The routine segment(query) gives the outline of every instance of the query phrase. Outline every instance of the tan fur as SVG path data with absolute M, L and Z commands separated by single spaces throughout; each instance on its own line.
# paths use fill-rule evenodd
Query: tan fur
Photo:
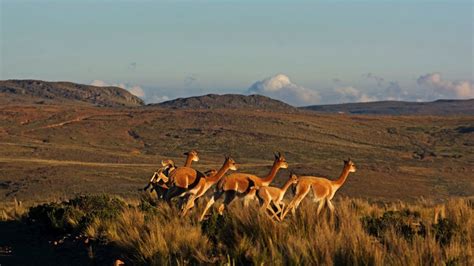
M 248 189 L 249 182 L 248 179 L 252 179 L 256 186 L 260 187 L 267 186 L 272 182 L 280 168 L 288 168 L 288 165 L 284 156 L 280 154 L 279 156 L 275 155 L 275 159 L 272 167 L 269 173 L 266 177 L 262 178 L 252 174 L 244 173 L 237 173 L 231 174 L 225 177 L 220 185 L 224 191 L 233 190 L 238 191 L 236 192 L 242 193 Z
M 151 191 L 152 193 L 154 189 L 157 194 L 158 198 L 161 198 L 163 190 L 164 188 L 164 190 L 168 189 L 167 183 L 169 182 L 169 178 L 163 173 L 167 172 L 166 173 L 172 172 L 175 168 L 174 162 L 171 160 L 164 160 L 161 162 L 162 166 L 162 167 L 155 172 L 154 173 L 150 179 L 147 185 L 144 189 L 146 191 L 150 186 L 152 187 Z
M 170 178 L 173 183 L 171 184 L 181 188 L 185 188 L 187 189 L 189 185 L 193 183 L 196 179 L 198 175 L 198 172 L 194 169 L 190 167 L 178 167 L 170 174 Z
M 198 162 L 199 160 L 198 152 L 196 150 L 192 150 L 183 154 L 188 156 L 185 162 L 184 167 L 191 167 L 192 162 Z
M 237 165 L 232 158 L 226 157 L 224 163 L 219 171 L 213 170 L 207 171 L 205 174 L 206 178 L 201 178 L 197 186 L 185 193 L 189 197 L 186 204 L 182 211 L 182 216 L 186 215 L 189 210 L 194 207 L 195 200 L 204 195 L 209 189 L 213 185 L 219 181 L 225 174 L 229 170 L 237 170 Z
M 291 174 L 289 178 L 281 188 L 268 186 L 261 187 L 258 189 L 257 196 L 263 203 L 260 210 L 269 210 L 272 214 L 271 218 L 275 217 L 278 221 L 279 219 L 278 214 L 281 213 L 285 205 L 283 201 L 284 196 L 289 187 L 293 184 L 297 184 L 298 180 L 298 176 Z M 271 206 L 271 203 L 273 203 L 277 209 L 276 213 Z
M 266 177 L 262 178 L 252 174 L 241 173 L 237 173 L 229 175 L 223 178 L 219 183 L 216 192 L 207 203 L 206 207 L 201 215 L 200 220 L 203 220 L 209 208 L 213 205 L 215 201 L 215 197 L 216 193 L 222 192 L 229 192 L 234 191 L 240 197 L 245 197 L 246 199 L 243 204 L 248 205 L 248 199 L 254 198 L 255 194 L 254 191 L 249 189 L 249 180 L 253 181 L 256 187 L 260 187 L 268 186 L 272 182 L 280 168 L 288 168 L 288 164 L 284 156 L 279 153 L 275 155 L 275 159 L 272 167 L 269 173 Z M 223 204 L 219 207 L 220 213 L 225 209 Z
M 174 171 L 170 172 L 170 177 L 169 175 L 170 180 L 168 186 L 169 187 L 172 185 L 183 188 L 186 188 L 196 180 L 198 173 L 195 169 L 191 168 L 192 161 L 199 161 L 198 153 L 194 150 L 184 153 L 184 155 L 188 155 L 184 166 L 176 168 Z
M 333 181 L 323 177 L 305 176 L 301 176 L 297 185 L 295 197 L 293 199 L 289 204 L 283 213 L 281 220 L 285 217 L 289 210 L 295 211 L 298 207 L 301 202 L 304 198 L 310 191 L 312 189 L 314 197 L 314 202 L 319 202 L 317 213 L 319 215 L 325 203 L 333 214 L 334 210 L 334 207 L 331 201 L 334 196 L 336 192 L 344 183 L 349 174 L 356 171 L 356 167 L 354 163 L 349 159 L 348 161 L 344 161 L 344 165 L 343 170 L 341 174 L 338 179 Z
M 144 190 L 147 190 L 151 185 L 154 188 L 160 187 L 164 189 L 168 189 L 172 182 L 169 177 L 173 172 L 176 168 L 175 164 L 171 159 L 167 159 L 161 161 L 162 167 L 154 173 Z M 192 161 L 196 162 L 200 160 L 199 159 L 198 153 L 196 150 L 192 150 L 183 154 L 187 156 L 185 162 L 184 167 L 191 167 Z M 170 174 L 168 176 L 163 173 L 166 171 Z M 162 195 L 158 195 L 159 197 Z

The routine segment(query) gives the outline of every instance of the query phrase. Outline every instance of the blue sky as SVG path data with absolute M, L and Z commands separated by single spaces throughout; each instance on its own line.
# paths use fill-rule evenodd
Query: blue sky
M 20 1 L 2 0 L 1 5 L 1 79 L 26 79 L 61 80 L 100 85 L 110 84 L 122 86 L 151 102 L 172 98 L 209 93 L 260 93 L 298 105 L 379 100 L 431 100 L 439 98 L 474 98 L 473 79 L 473 1 L 76 1 L 72 0 L 52 1 Z

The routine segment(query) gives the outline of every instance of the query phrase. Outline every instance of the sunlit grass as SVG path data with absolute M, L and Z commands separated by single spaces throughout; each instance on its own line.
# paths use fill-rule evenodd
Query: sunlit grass
M 133 264 L 204 264 L 208 263 L 265 264 L 317 265 L 323 264 L 378 265 L 473 265 L 474 205 L 470 199 L 454 199 L 442 204 L 435 204 L 425 201 L 414 203 L 401 202 L 385 204 L 377 204 L 358 199 L 343 198 L 336 202 L 336 213 L 332 218 L 328 212 L 316 217 L 316 205 L 309 201 L 304 202 L 294 216 L 289 214 L 283 222 L 271 221 L 268 216 L 260 211 L 256 202 L 245 209 L 239 201 L 232 204 L 223 217 L 214 212 L 202 223 L 198 222 L 198 217 L 203 206 L 193 210 L 188 217 L 180 218 L 177 210 L 163 203 L 155 203 L 145 196 L 140 202 L 134 201 L 116 215 L 112 216 L 98 212 L 97 216 L 91 216 L 85 228 L 78 226 L 72 229 L 75 233 L 84 235 L 93 242 L 102 243 L 103 247 L 117 248 L 122 251 L 123 259 Z M 2 219 L 18 219 L 28 216 L 26 210 L 20 211 L 17 206 L 1 209 Z M 111 200 L 87 200 L 88 203 L 107 204 L 115 201 Z M 79 204 L 74 206 L 78 211 L 71 214 L 83 213 Z M 110 211 L 108 206 L 97 206 L 98 209 Z M 77 216 L 68 218 L 81 221 Z

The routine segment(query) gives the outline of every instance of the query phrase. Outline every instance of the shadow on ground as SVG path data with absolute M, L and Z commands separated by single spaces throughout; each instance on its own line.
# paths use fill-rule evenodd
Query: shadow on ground
M 109 245 L 107 246 L 96 243 L 86 241 L 82 238 L 71 236 L 64 236 L 60 237 L 44 234 L 36 228 L 21 221 L 1 221 L 0 226 L 0 265 L 100 265 L 112 265 L 114 260 L 121 257 L 120 252 Z

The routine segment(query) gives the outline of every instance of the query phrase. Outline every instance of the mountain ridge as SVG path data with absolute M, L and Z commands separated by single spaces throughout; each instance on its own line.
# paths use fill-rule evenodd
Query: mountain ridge
M 64 81 L 48 81 L 28 79 L 29 80 L 19 80 L 11 79 L 9 80 L 0 80 L 0 95 L 3 94 L 4 98 L 9 98 L 14 102 L 34 102 L 38 103 L 57 102 L 61 102 L 86 103 L 101 106 L 115 107 L 122 106 L 139 106 L 144 105 L 144 101 L 122 88 L 112 86 L 104 87 L 93 86 Z
M 316 105 L 301 107 L 298 109 L 326 113 L 338 113 L 359 114 L 382 115 L 474 115 L 474 99 L 459 100 L 457 99 L 440 99 L 429 102 L 418 102 L 396 101 L 383 101 L 359 103 L 350 103 L 321 105 Z
M 255 94 L 251 95 L 235 94 L 207 94 L 205 95 L 181 98 L 180 98 L 156 104 L 152 104 L 152 106 L 157 106 L 174 109 L 216 109 L 220 108 L 239 109 L 257 109 L 273 111 L 280 111 L 293 112 L 298 111 L 298 109 L 282 101 L 261 95 Z
M 249 95 L 239 94 L 207 94 L 205 95 L 179 98 L 159 103 L 148 104 L 147 106 L 175 109 L 239 109 L 260 110 L 278 112 L 293 112 L 306 111 L 324 113 L 335 113 L 379 115 L 474 115 L 474 99 L 461 100 L 451 99 L 441 99 L 429 102 L 383 101 L 360 103 L 351 103 L 316 105 L 295 107 L 282 101 L 258 94 Z M 25 80 L 12 80 L 0 80 L 0 103 L 33 103 L 42 104 L 47 103 L 92 104 L 97 106 L 114 107 L 132 107 L 145 106 L 144 101 L 124 89 L 112 86 L 106 87 L 99 87 L 64 81 L 46 81 L 29 79 Z

